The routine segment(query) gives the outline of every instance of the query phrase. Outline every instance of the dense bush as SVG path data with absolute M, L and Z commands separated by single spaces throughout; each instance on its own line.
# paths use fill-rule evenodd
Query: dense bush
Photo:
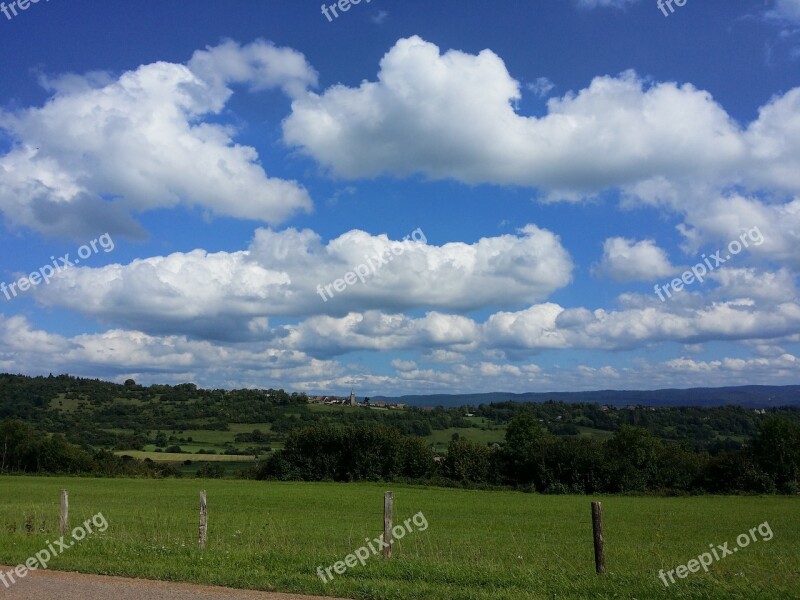
M 259 468 L 259 478 L 349 481 L 372 480 L 392 480 L 400 477 L 421 478 L 430 474 L 433 467 L 433 453 L 416 438 L 408 438 L 392 427 L 362 425 L 338 427 L 323 422 L 305 428 L 292 430 L 287 437 L 284 450 L 273 453 Z
M 204 462 L 198 469 L 196 473 L 196 478 L 206 478 L 215 479 L 222 478 L 225 474 L 225 470 L 224 466 L 218 463 L 208 462 Z

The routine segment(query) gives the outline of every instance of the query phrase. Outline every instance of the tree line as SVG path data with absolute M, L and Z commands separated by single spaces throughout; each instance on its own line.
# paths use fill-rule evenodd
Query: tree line
M 800 426 L 779 416 L 764 420 L 756 434 L 740 449 L 723 451 L 715 455 L 693 449 L 688 445 L 663 441 L 642 427 L 624 425 L 605 442 L 585 437 L 558 437 L 548 432 L 530 413 L 520 413 L 513 418 L 507 429 L 504 444 L 484 445 L 464 438 L 451 441 L 445 457 L 436 457 L 424 438 L 404 434 L 391 426 L 317 423 L 290 431 L 283 449 L 276 452 L 241 476 L 263 479 L 318 481 L 412 481 L 438 485 L 505 486 L 543 493 L 800 493 Z M 0 421 L 0 473 L 48 473 L 151 477 L 180 476 L 174 466 L 116 456 L 107 450 L 71 445 L 63 436 L 41 433 L 19 420 Z
M 44 473 L 78 475 L 93 475 L 105 477 L 161 477 L 180 476 L 180 472 L 175 466 L 146 460 L 140 461 L 126 457 L 120 457 L 105 449 L 84 448 L 69 442 L 60 434 L 48 435 L 33 428 L 20 420 L 6 419 L 0 423 L 0 473 Z
M 445 456 L 438 461 L 422 438 L 404 435 L 388 426 L 337 426 L 325 423 L 294 430 L 289 434 L 284 449 L 275 452 L 258 466 L 255 476 L 260 479 L 320 481 L 409 480 L 435 484 L 457 484 L 473 486 L 506 486 L 543 493 L 776 493 L 791 494 L 800 493 L 800 426 L 785 418 L 776 417 L 765 420 L 749 443 L 738 449 L 722 451 L 713 456 L 707 452 L 694 450 L 687 444 L 664 442 L 644 428 L 625 424 L 607 440 L 602 442 L 587 437 L 559 437 L 549 433 L 530 413 L 520 413 L 513 418 L 507 429 L 504 444 L 485 445 L 465 439 L 452 440 Z

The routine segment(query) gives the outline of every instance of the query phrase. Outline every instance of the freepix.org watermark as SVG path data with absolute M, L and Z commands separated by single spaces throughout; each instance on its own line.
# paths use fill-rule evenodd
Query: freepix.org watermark
M 339 0 L 329 5 L 323 4 L 321 10 L 323 15 L 327 18 L 329 22 L 332 22 L 334 18 L 338 18 L 339 16 L 337 9 L 343 13 L 349 11 L 352 5 L 356 5 L 360 4 L 362 0 Z M 371 0 L 364 0 L 367 4 L 371 2 Z M 331 12 L 333 15 L 333 19 L 331 16 Z
M 41 0 L 14 0 L 7 5 L 5 2 L 0 2 L 0 10 L 6 17 L 9 20 L 18 15 L 17 8 L 21 11 L 25 11 L 29 8 L 31 4 L 37 4 Z M 50 0 L 44 0 L 48 2 Z
M 57 274 L 75 265 L 79 264 L 81 259 L 86 259 L 99 252 L 98 245 L 107 253 L 113 251 L 115 247 L 113 240 L 108 232 L 93 240 L 79 247 L 77 251 L 78 258 L 71 260 L 69 253 L 57 259 L 53 256 L 50 257 L 52 264 L 48 264 L 10 284 L 4 282 L 0 283 L 0 291 L 4 294 L 6 299 L 10 300 L 18 295 L 18 292 L 25 292 L 43 282 L 48 285 L 51 278 Z
M 406 245 L 400 242 L 394 242 L 374 256 L 364 255 L 368 262 L 357 265 L 352 271 L 348 271 L 343 276 L 324 286 L 318 283 L 316 290 L 325 302 L 334 297 L 334 292 L 343 292 L 346 288 L 359 282 L 365 283 L 367 278 L 375 274 L 378 267 L 388 264 L 396 256 L 402 255 L 406 250 Z M 406 242 L 411 238 L 414 242 L 426 244 L 427 240 L 420 227 L 408 235 L 404 236 L 402 241 Z
M 88 535 L 93 534 L 92 524 L 101 533 L 107 531 L 108 523 L 102 513 L 98 513 L 80 525 L 74 528 L 71 533 L 71 539 L 67 540 L 62 536 L 55 542 L 45 541 L 47 548 L 41 550 L 26 560 L 24 564 L 19 564 L 13 569 L 5 573 L 0 570 L 0 580 L 7 589 L 19 580 L 27 576 L 31 572 L 41 568 L 45 569 L 50 561 L 60 554 L 70 549 L 75 543 L 84 539 Z
M 676 583 L 673 574 L 683 579 L 687 577 L 689 573 L 697 573 L 701 568 L 708 573 L 708 567 L 712 565 L 714 560 L 718 561 L 737 552 L 741 548 L 747 547 L 751 540 L 757 543 L 756 531 L 760 534 L 762 541 L 770 541 L 773 537 L 773 533 L 767 521 L 751 529 L 746 533 L 741 534 L 736 538 L 737 547 L 729 548 L 729 542 L 719 545 L 709 544 L 710 552 L 704 552 L 695 559 L 690 560 L 684 565 L 680 565 L 670 570 L 665 573 L 663 569 L 659 571 L 659 577 L 666 587 L 670 585 L 667 581 L 668 576 L 671 583 Z
M 681 276 L 664 285 L 655 284 L 654 291 L 663 303 L 665 299 L 662 293 L 662 287 L 667 297 L 672 298 L 670 287 L 675 292 L 679 292 L 686 286 L 692 284 L 695 280 L 702 283 L 706 275 L 738 254 L 745 248 L 749 248 L 751 241 L 755 246 L 759 246 L 764 242 L 764 238 L 757 226 L 740 235 L 738 240 L 731 241 L 727 247 L 728 253 L 724 258 L 720 256 L 722 250 L 718 250 L 709 257 L 703 254 L 704 261 L 685 271 Z
M 657 0 L 657 6 L 660 11 L 667 17 L 675 12 L 675 7 L 674 9 L 673 4 L 678 7 L 682 7 L 686 5 L 688 0 Z M 666 10 L 669 9 L 669 12 Z
M 368 545 L 359 548 L 345 557 L 343 561 L 339 561 L 324 569 L 320 565 L 317 569 L 317 574 L 324 583 L 329 583 L 334 577 L 332 570 L 337 574 L 341 575 L 345 573 L 348 568 L 354 567 L 358 564 L 365 566 L 367 559 L 379 553 L 384 548 L 391 546 L 396 540 L 400 540 L 408 533 L 412 533 L 412 521 L 418 531 L 422 532 L 428 529 L 428 521 L 422 512 L 418 512 L 411 518 L 407 519 L 402 525 L 398 524 L 392 530 L 392 539 L 388 542 L 384 541 L 384 533 L 374 539 L 366 538 Z

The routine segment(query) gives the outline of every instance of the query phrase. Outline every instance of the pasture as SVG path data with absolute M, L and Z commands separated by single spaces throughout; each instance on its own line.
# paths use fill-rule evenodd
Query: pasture
M 788 497 L 622 497 L 547 496 L 509 492 L 470 491 L 387 484 L 282 483 L 232 480 L 151 480 L 0 476 L 0 564 L 20 564 L 58 537 L 59 490 L 69 489 L 71 527 L 102 511 L 109 524 L 107 531 L 90 535 L 51 562 L 53 569 L 336 596 L 367 600 L 515 600 L 567 598 L 675 598 L 710 599 L 798 597 L 800 586 L 800 499 Z M 325 585 L 314 572 L 340 560 L 382 532 L 383 491 L 390 489 L 395 493 L 395 523 L 422 511 L 430 527 L 408 535 L 395 546 L 391 561 L 373 557 Z M 760 540 L 714 563 L 707 572 L 693 573 L 666 589 L 658 577 L 659 569 L 671 570 L 705 552 L 711 544 L 735 543 L 737 536 L 767 521 L 775 536 L 769 541 Z M 590 500 L 603 502 L 608 573 L 601 577 L 594 572 Z M 201 553 L 197 544 L 200 488 L 208 491 L 208 546 Z

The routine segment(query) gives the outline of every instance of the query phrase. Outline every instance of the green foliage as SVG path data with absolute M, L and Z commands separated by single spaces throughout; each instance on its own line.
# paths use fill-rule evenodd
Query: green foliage
M 503 454 L 504 471 L 508 480 L 515 483 L 524 485 L 533 483 L 537 483 L 537 488 L 542 489 L 544 480 L 543 445 L 547 440 L 548 434 L 540 425 L 535 417 L 530 412 L 524 412 L 513 417 L 506 430 L 506 443 Z
M 235 441 L 238 442 L 264 443 L 268 443 L 272 441 L 272 437 L 269 435 L 262 432 L 258 429 L 254 429 L 252 432 L 248 433 L 235 434 Z
M 765 473 L 771 477 L 777 489 L 784 493 L 795 493 L 800 491 L 800 426 L 779 418 L 770 418 L 761 427 L 752 444 L 752 455 L 755 462 L 761 469 Z
M 500 452 L 499 463 L 503 482 L 522 487 L 532 486 L 540 492 L 619 493 L 663 491 L 702 492 L 794 493 L 799 489 L 798 476 L 800 472 L 800 428 L 785 419 L 768 420 L 754 439 L 752 447 L 724 453 L 716 457 L 694 451 L 687 446 L 664 442 L 643 428 L 624 425 L 608 440 L 602 443 L 586 438 L 556 438 L 543 432 L 532 417 L 523 414 L 516 417 L 509 426 L 505 446 Z
M 284 450 L 275 453 L 268 458 L 259 471 L 259 478 L 296 479 L 315 481 L 327 480 L 342 481 L 359 481 L 392 480 L 401 477 L 420 478 L 430 473 L 433 457 L 431 451 L 391 427 L 362 425 L 339 427 L 324 423 L 291 431 L 286 441 Z
M 455 440 L 450 443 L 445 461 L 444 460 L 443 474 L 450 479 L 461 482 L 474 483 L 483 483 L 490 482 L 493 478 L 492 472 L 493 452 L 486 446 L 467 440 Z
M 411 479 L 423 479 L 432 475 L 435 471 L 435 464 L 432 459 L 432 450 L 423 438 L 412 436 L 404 436 L 402 439 L 402 476 Z
M 0 473 L 29 473 L 90 474 L 106 476 L 139 476 L 152 477 L 179 476 L 179 472 L 172 466 L 137 461 L 128 457 L 118 457 L 110 452 L 103 450 L 88 451 L 70 443 L 61 435 L 48 436 L 34 429 L 20 421 L 8 419 L 0 422 Z
M 222 464 L 210 462 L 205 462 L 196 470 L 196 478 L 218 479 L 223 477 L 225 474 L 225 468 Z
M 124 385 L 66 376 L 33 377 L 0 374 L 0 415 L 26 422 L 30 430 L 13 420 L 4 425 L 5 448 L 0 448 L 0 471 L 131 474 L 150 476 L 169 474 L 169 468 L 96 458 L 100 450 L 114 449 L 127 453 L 157 449 L 153 460 L 176 461 L 174 454 L 208 448 L 220 456 L 257 456 L 284 445 L 285 449 L 274 453 L 256 469 L 260 477 L 338 481 L 426 479 L 470 485 L 497 484 L 554 493 L 641 492 L 661 491 L 734 493 L 739 492 L 794 493 L 800 489 L 800 409 L 787 407 L 756 411 L 734 406 L 711 408 L 659 408 L 632 406 L 627 408 L 548 401 L 540 404 L 503 402 L 478 407 L 394 410 L 309 405 L 306 395 L 278 390 L 204 390 L 192 384 L 142 386 L 129 379 Z M 421 436 L 427 436 L 440 453 L 451 442 L 443 462 L 435 464 L 431 448 Z
M 90 454 L 69 443 L 60 435 L 48 437 L 34 430 L 19 420 L 5 420 L 0 425 L 0 472 L 30 472 L 75 473 L 87 472 L 91 470 L 92 458 Z
M 608 469 L 607 480 L 608 491 L 617 492 L 641 492 L 657 484 L 659 462 L 664 449 L 662 442 L 646 430 L 638 427 L 623 425 L 620 429 L 605 445 L 605 461 Z

